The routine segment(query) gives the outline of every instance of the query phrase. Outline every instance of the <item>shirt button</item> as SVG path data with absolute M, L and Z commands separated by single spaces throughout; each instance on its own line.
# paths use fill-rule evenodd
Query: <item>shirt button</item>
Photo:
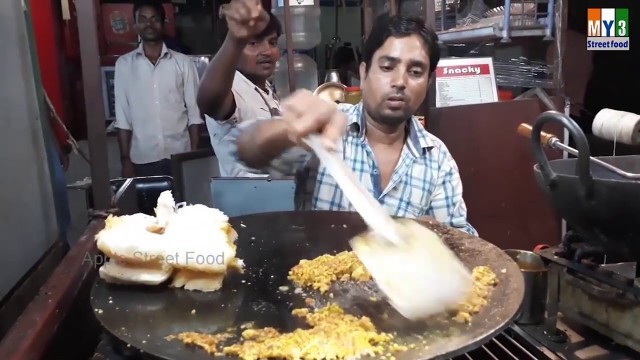
M 373 174 L 378 174 L 378 170 L 376 169 L 374 169 L 373 172 Z

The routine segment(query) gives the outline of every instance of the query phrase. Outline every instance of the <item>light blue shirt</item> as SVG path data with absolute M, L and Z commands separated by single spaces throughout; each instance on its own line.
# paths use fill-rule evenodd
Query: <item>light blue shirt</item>
M 467 222 L 467 209 L 462 195 L 463 191 L 457 165 L 444 143 L 426 131 L 414 116 L 407 124 L 408 136 L 397 165 L 387 186 L 382 189 L 380 177 L 373 153 L 365 138 L 366 124 L 363 114 L 363 107 L 361 102 L 357 105 L 340 104 L 338 108 L 348 116 L 348 127 L 340 145 L 338 153 L 342 153 L 343 160 L 354 172 L 364 187 L 374 196 L 390 215 L 408 218 L 417 218 L 423 216 L 431 216 L 441 223 L 461 230 L 476 236 L 478 232 Z M 267 171 L 274 177 L 296 176 L 296 207 L 300 209 L 346 211 L 355 211 L 333 178 L 313 154 L 301 148 L 297 147 L 288 150 L 279 157 L 273 160 L 267 169 L 255 170 L 260 172 Z M 251 123 L 247 122 L 238 127 L 231 135 L 235 139 Z M 237 147 L 233 147 L 232 152 L 237 159 Z

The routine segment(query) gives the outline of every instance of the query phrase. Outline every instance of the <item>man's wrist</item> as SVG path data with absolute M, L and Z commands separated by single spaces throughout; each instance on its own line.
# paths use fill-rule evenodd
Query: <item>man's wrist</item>
M 225 43 L 233 49 L 241 52 L 248 43 L 248 40 L 242 39 L 236 37 L 230 33 L 227 33 L 226 40 L 225 38 Z
M 263 137 L 255 136 L 254 139 L 258 139 L 258 147 L 260 150 L 259 154 L 263 157 L 269 159 L 269 162 L 280 155 L 289 148 L 296 146 L 296 143 L 289 138 L 287 128 L 284 122 L 280 120 L 273 119 L 267 121 L 272 123 L 270 127 L 260 131 L 263 135 Z

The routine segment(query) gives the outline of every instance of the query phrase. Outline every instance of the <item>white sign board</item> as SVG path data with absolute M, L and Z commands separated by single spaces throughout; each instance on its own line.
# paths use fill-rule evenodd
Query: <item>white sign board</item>
M 436 90 L 436 107 L 442 107 L 483 103 L 498 102 L 498 94 L 492 57 L 483 57 L 481 58 L 446 58 L 440 60 L 435 72 Z

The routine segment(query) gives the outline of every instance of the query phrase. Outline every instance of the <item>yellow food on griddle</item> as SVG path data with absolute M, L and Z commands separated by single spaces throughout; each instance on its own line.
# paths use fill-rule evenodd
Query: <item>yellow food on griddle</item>
M 289 279 L 299 286 L 310 287 L 324 293 L 328 290 L 332 283 L 339 281 L 371 281 L 371 276 L 353 252 L 346 251 L 335 255 L 323 255 L 312 260 L 302 260 L 289 271 Z M 478 266 L 471 271 L 474 282 L 470 297 L 461 304 L 453 315 L 454 321 L 470 323 L 473 315 L 477 314 L 487 303 L 491 290 L 498 282 L 496 275 L 488 266 Z
M 304 318 L 309 328 L 295 330 L 289 333 L 281 333 L 273 328 L 249 329 L 242 331 L 242 341 L 230 346 L 220 346 L 220 342 L 229 338 L 227 334 L 212 334 L 184 333 L 166 338 L 170 340 L 176 338 L 187 344 L 198 345 L 211 354 L 236 356 L 244 360 L 252 360 L 272 358 L 310 360 L 335 359 L 355 359 L 365 356 L 379 356 L 407 350 L 406 346 L 395 344 L 392 335 L 377 331 L 370 319 L 366 317 L 358 317 L 347 314 L 338 305 L 332 304 L 312 312 L 308 309 L 294 309 L 292 314 L 299 317 Z
M 217 354 L 216 350 L 220 342 L 222 342 L 234 336 L 230 333 L 210 334 L 205 334 L 194 332 L 185 332 L 177 335 L 166 336 L 166 340 L 172 340 L 177 339 L 188 345 L 196 345 L 202 347 L 206 351 L 211 354 Z
M 332 359 L 336 360 L 360 358 L 364 356 L 373 356 L 381 358 L 393 358 L 392 353 L 407 351 L 408 347 L 395 342 L 391 334 L 378 331 L 370 319 L 364 316 L 360 317 L 347 314 L 336 303 L 313 311 L 308 308 L 293 309 L 292 315 L 304 318 L 309 328 L 297 329 L 288 333 L 281 333 L 276 328 L 247 329 L 242 332 L 242 340 L 234 345 L 221 346 L 221 342 L 233 337 L 228 333 L 214 334 L 204 334 L 192 332 L 182 333 L 166 339 L 177 338 L 184 343 L 199 346 L 211 354 L 219 355 L 236 356 L 244 360 L 254 360 L 272 358 L 310 360 Z M 453 320 L 463 323 L 471 322 L 472 316 L 478 313 L 487 303 L 491 288 L 498 283 L 496 275 L 488 266 L 478 266 L 473 269 L 474 288 L 469 298 L 453 314 Z M 349 254 L 342 254 L 343 258 Z
M 495 273 L 488 266 L 478 266 L 473 269 L 472 274 L 474 282 L 471 293 L 468 299 L 460 305 L 454 319 L 459 322 L 464 322 L 468 323 L 472 321 L 472 316 L 480 312 L 481 309 L 487 304 L 491 289 L 497 285 L 498 281 Z
M 310 287 L 323 293 L 327 291 L 332 283 L 339 281 L 367 281 L 371 280 L 371 276 L 356 256 L 350 251 L 345 251 L 334 255 L 323 255 L 311 260 L 302 260 L 289 271 L 289 279 L 299 286 Z

